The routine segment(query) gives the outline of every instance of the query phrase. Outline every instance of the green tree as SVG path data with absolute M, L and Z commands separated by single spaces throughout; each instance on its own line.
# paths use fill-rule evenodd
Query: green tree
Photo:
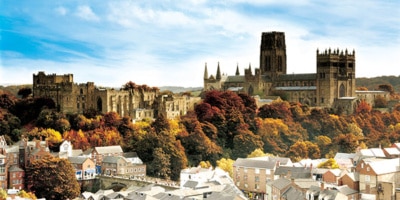
M 33 161 L 27 169 L 27 184 L 31 191 L 34 192 L 37 197 L 49 199 L 49 200 L 70 199 L 76 198 L 80 193 L 80 187 L 75 175 L 75 171 L 71 163 L 66 159 L 57 158 L 53 157 L 47 157 L 40 160 Z

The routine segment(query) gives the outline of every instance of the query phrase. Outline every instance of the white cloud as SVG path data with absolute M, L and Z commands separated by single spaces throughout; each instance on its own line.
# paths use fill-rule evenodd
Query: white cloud
M 84 5 L 82 6 L 78 6 L 76 13 L 76 17 L 77 16 L 81 18 L 88 21 L 97 21 L 101 20 L 99 18 L 92 10 L 89 6 Z
M 68 13 L 68 11 L 65 7 L 59 6 L 61 7 L 58 7 L 55 9 L 58 14 L 64 16 Z

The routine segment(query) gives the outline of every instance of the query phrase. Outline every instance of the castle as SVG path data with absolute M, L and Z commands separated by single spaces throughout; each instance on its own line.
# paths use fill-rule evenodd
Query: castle
M 149 87 L 145 85 L 135 85 L 131 88 L 118 90 L 107 88 L 102 88 L 98 87 L 92 82 L 78 84 L 73 82 L 73 74 L 58 75 L 54 74 L 47 75 L 42 71 L 37 74 L 33 74 L 33 97 L 44 97 L 51 98 L 55 103 L 57 110 L 64 113 L 82 113 L 86 110 L 93 109 L 102 113 L 112 112 L 116 112 L 121 116 L 128 116 L 135 120 L 140 120 L 146 118 L 152 119 L 159 114 L 163 114 L 170 119 L 186 114 L 187 110 L 192 110 L 194 106 L 201 99 L 198 97 L 192 97 L 188 95 L 162 95 L 157 87 Z
M 263 32 L 261 37 L 260 56 L 260 66 L 253 72 L 251 66 L 244 70 L 244 75 L 240 75 L 238 65 L 234 76 L 221 75 L 220 67 L 218 62 L 216 75 L 208 75 L 207 65 L 206 63 L 204 74 L 204 90 L 220 90 L 225 91 L 229 90 L 246 93 L 252 96 L 258 95 L 262 97 L 280 95 L 284 95 L 287 101 L 294 102 L 299 102 L 305 105 L 313 106 L 330 107 L 334 106 L 335 102 L 349 99 L 354 100 L 356 96 L 356 81 L 355 76 L 356 72 L 355 55 L 355 51 L 349 52 L 346 50 L 330 49 L 320 52 L 318 49 L 316 53 L 317 60 L 316 67 L 318 72 L 309 74 L 287 74 L 287 58 L 286 51 L 285 36 L 283 32 Z

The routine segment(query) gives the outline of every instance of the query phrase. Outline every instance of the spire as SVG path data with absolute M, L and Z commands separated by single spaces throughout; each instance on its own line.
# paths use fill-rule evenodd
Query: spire
M 235 75 L 238 76 L 240 75 L 239 70 L 238 64 L 237 63 L 237 67 Z
M 251 76 L 252 74 L 251 63 L 249 63 L 249 70 Z
M 208 74 L 207 63 L 205 63 L 205 68 L 204 75 L 204 79 L 208 79 Z
M 219 61 L 218 63 L 217 70 L 216 79 L 219 80 L 221 79 L 221 75 Z

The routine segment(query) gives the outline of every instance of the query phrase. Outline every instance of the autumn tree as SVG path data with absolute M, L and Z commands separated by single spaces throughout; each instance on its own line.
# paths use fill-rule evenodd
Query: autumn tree
M 12 108 L 15 104 L 15 97 L 10 94 L 6 93 L 2 93 L 2 95 L 0 92 L 0 108 L 8 109 Z
M 387 100 L 383 96 L 379 95 L 375 97 L 374 102 L 374 106 L 377 108 L 386 108 L 388 104 Z
M 233 177 L 233 164 L 235 161 L 231 159 L 227 158 L 222 158 L 219 160 L 217 160 L 217 165 L 220 169 L 224 170 L 224 171 L 229 173 L 230 177 Z
M 21 190 L 18 192 L 18 196 L 23 198 L 32 199 L 37 199 L 36 195 L 35 194 L 31 192 L 26 192 L 25 190 Z
M 259 111 L 258 116 L 262 118 L 269 118 L 280 119 L 288 121 L 291 121 L 292 119 L 292 114 L 290 108 L 290 104 L 286 101 L 280 101 L 278 102 L 274 102 L 271 104 L 266 104 L 259 108 Z
M 320 151 L 319 147 L 315 144 L 309 141 L 298 141 L 289 148 L 289 150 L 287 154 L 292 160 L 297 161 L 301 160 L 303 158 L 308 158 L 315 159 L 320 158 Z
M 247 158 L 262 157 L 269 155 L 265 153 L 264 153 L 262 149 L 260 148 L 258 148 L 256 149 L 248 155 L 247 154 Z
M 153 159 L 150 165 L 148 165 L 148 169 L 151 174 L 156 177 L 166 179 L 170 179 L 171 173 L 171 164 L 170 155 L 166 153 L 161 149 L 163 148 L 155 148 L 153 152 Z
M 232 150 L 232 158 L 237 158 L 241 157 L 241 158 L 245 157 L 256 149 L 263 148 L 264 143 L 262 141 L 260 136 L 258 135 L 253 134 L 251 131 L 247 130 L 239 130 L 239 134 L 235 135 L 233 141 L 234 147 Z
M 317 167 L 320 168 L 334 169 L 338 169 L 339 167 L 339 166 L 335 159 L 334 158 L 330 158 L 325 161 L 320 163 Z
M 75 175 L 75 171 L 71 163 L 66 159 L 57 158 L 53 157 L 47 157 L 40 160 L 33 161 L 26 171 L 27 175 L 27 184 L 30 189 L 30 191 L 34 192 L 37 197 L 42 198 L 58 200 L 59 199 L 72 199 L 78 197 L 80 193 L 80 187 Z
M 371 105 L 369 104 L 364 100 L 361 100 L 356 109 L 356 113 L 358 114 L 362 113 L 360 114 L 366 113 L 370 113 L 372 109 Z

